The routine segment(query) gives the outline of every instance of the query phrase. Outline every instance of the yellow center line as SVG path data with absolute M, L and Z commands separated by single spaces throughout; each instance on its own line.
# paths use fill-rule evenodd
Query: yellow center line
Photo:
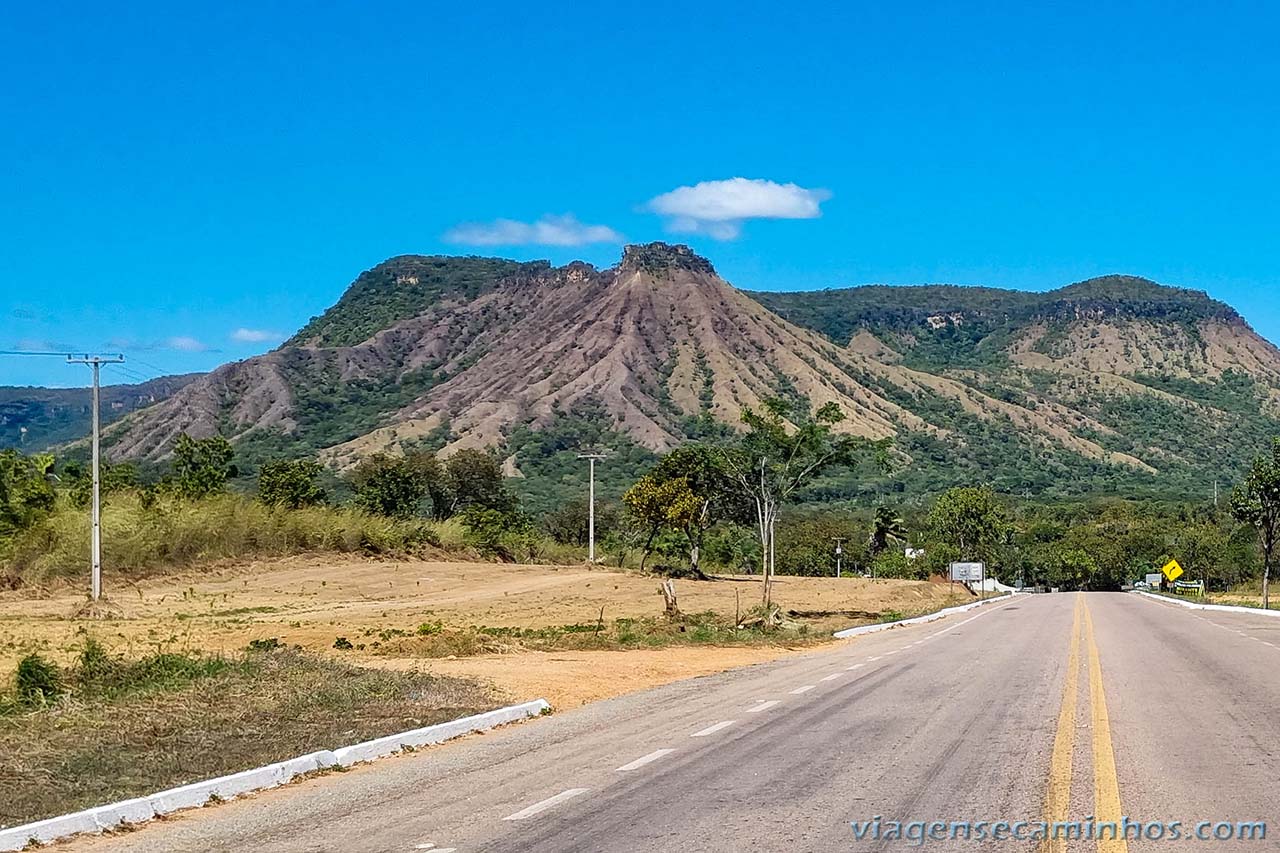
M 1051 828 L 1056 824 L 1066 820 L 1068 815 L 1075 733 L 1075 714 L 1077 702 L 1080 662 L 1080 637 L 1082 602 L 1081 594 L 1077 593 L 1076 598 L 1069 647 L 1065 682 L 1051 760 L 1048 786 L 1046 795 L 1045 814 L 1050 830 L 1049 836 L 1040 846 L 1042 853 L 1063 853 L 1066 849 L 1066 841 L 1061 838 L 1055 838 Z
M 1095 791 L 1095 816 L 1098 824 L 1114 824 L 1118 827 L 1122 817 L 1122 813 L 1115 759 L 1098 650 L 1095 640 L 1090 610 L 1084 605 L 1086 640 L 1088 649 L 1092 716 L 1094 777 Z M 1109 828 L 1106 833 L 1100 828 L 1100 833 L 1108 837 L 1098 837 L 1097 846 L 1099 853 L 1127 853 L 1127 841 L 1116 832 L 1117 837 L 1111 837 Z

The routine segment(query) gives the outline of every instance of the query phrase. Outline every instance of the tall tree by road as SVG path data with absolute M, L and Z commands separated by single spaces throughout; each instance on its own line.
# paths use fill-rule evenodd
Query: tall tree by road
M 907 541 L 908 535 L 904 520 L 896 510 L 888 506 L 881 506 L 876 509 L 868 539 L 868 553 L 872 559 L 888 548 L 891 543 L 903 543 Z
M 1006 526 L 1003 508 L 990 487 L 960 487 L 951 489 L 938 498 L 928 517 L 928 525 L 937 540 L 956 547 L 961 560 L 975 559 L 989 561 L 996 548 L 1002 540 Z
M 1232 512 L 1237 520 L 1252 525 L 1257 531 L 1263 559 L 1262 592 L 1263 609 L 1269 608 L 1269 577 L 1278 537 L 1280 533 L 1280 437 L 1272 440 L 1270 452 L 1256 457 L 1244 482 L 1238 485 L 1232 496 Z
M 771 399 L 763 402 L 759 412 L 747 406 L 741 416 L 747 432 L 733 445 L 720 449 L 723 464 L 739 492 L 752 502 L 762 551 L 763 603 L 767 611 L 772 603 L 772 581 L 775 571 L 775 528 L 781 505 L 833 465 L 851 463 L 863 442 L 851 436 L 838 434 L 832 429 L 846 417 L 834 401 L 824 405 L 812 414 L 783 400 Z

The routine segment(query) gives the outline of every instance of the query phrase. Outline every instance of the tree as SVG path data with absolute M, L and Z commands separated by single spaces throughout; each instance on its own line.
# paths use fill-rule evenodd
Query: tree
M 138 488 L 142 482 L 136 464 L 129 462 L 113 464 L 102 461 L 100 465 L 100 494 L 104 499 L 110 494 Z M 67 484 L 70 497 L 74 505 L 81 508 L 89 507 L 92 499 L 92 477 L 91 468 L 72 461 L 66 465 L 63 472 L 63 482 Z
M 631 515 L 646 531 L 640 567 L 643 571 L 655 539 L 662 530 L 668 528 L 685 529 L 702 506 L 702 500 L 692 491 L 686 478 L 660 479 L 651 472 L 640 479 L 624 494 L 623 501 Z
M 886 506 L 881 506 L 876 509 L 868 539 L 868 553 L 873 559 L 888 547 L 890 543 L 905 543 L 909 536 L 903 519 L 893 508 Z
M 451 515 L 473 506 L 509 513 L 515 509 L 516 501 L 506 485 L 501 461 L 489 451 L 472 448 L 465 448 L 455 452 L 445 460 L 444 466 L 451 498 L 449 510 Z
M 772 582 L 775 569 L 775 529 L 781 506 L 828 468 L 853 462 L 860 441 L 850 436 L 836 434 L 833 428 L 844 419 L 844 414 L 835 402 L 825 404 L 811 415 L 783 400 L 769 399 L 762 404 L 759 412 L 747 406 L 741 416 L 747 431 L 737 442 L 721 450 L 722 462 L 736 489 L 753 504 L 762 553 L 763 601 L 766 610 L 772 606 Z
M 1228 547 L 1227 537 L 1223 530 L 1214 524 L 1201 522 L 1180 527 L 1174 538 L 1175 552 L 1188 572 L 1203 579 L 1207 585 L 1221 586 L 1225 585 L 1221 576 L 1220 567 L 1226 555 Z
M 975 559 L 989 561 L 1002 540 L 1007 526 L 1003 509 L 992 490 L 986 487 L 957 487 L 949 490 L 938 498 L 928 516 L 927 525 L 934 537 L 941 542 L 954 546 L 961 560 Z
M 301 459 L 297 460 L 276 460 L 265 463 L 260 470 L 258 480 L 258 498 L 265 504 L 294 509 L 323 504 L 328 496 L 317 481 L 323 467 L 315 460 Z
M 1238 485 L 1233 493 L 1231 504 L 1233 516 L 1242 523 L 1251 525 L 1257 532 L 1263 560 L 1262 589 L 1263 609 L 1269 608 L 1269 581 L 1270 571 L 1280 530 L 1280 438 L 1274 438 L 1268 454 L 1262 454 L 1256 457 L 1244 482 Z
M 559 544 L 584 546 L 588 545 L 589 531 L 589 512 L 587 500 L 579 497 L 570 499 L 543 517 L 542 525 L 547 534 Z M 595 520 L 597 539 L 603 540 L 611 536 L 617 528 L 619 511 L 616 503 L 598 502 L 596 507 Z
M 637 484 L 646 483 L 645 490 L 650 499 L 663 493 L 663 484 L 678 482 L 682 484 L 666 487 L 675 503 L 667 507 L 653 505 L 650 511 L 644 509 L 645 499 L 637 494 L 635 509 L 641 513 L 640 520 L 658 525 L 654 532 L 666 527 L 676 530 L 685 540 L 690 573 L 701 575 L 700 556 L 706 532 L 721 519 L 747 519 L 749 508 L 741 499 L 716 450 L 703 444 L 691 444 L 673 450 L 661 459 Z
M 53 509 L 56 499 L 55 491 L 51 482 L 54 457 L 48 453 L 26 456 L 15 450 L 9 449 L 0 452 L 0 534 L 24 529 L 30 526 Z
M 183 432 L 177 439 L 173 454 L 173 486 L 177 493 L 189 499 L 197 499 L 220 493 L 225 489 L 227 481 L 238 473 L 232 462 L 235 452 L 228 440 L 219 435 L 201 439 L 195 439 Z
M 357 465 L 350 478 L 357 506 L 371 513 L 395 518 L 408 519 L 424 513 L 424 505 L 430 494 L 428 478 L 424 468 L 412 457 L 397 457 L 380 453 L 367 458 Z

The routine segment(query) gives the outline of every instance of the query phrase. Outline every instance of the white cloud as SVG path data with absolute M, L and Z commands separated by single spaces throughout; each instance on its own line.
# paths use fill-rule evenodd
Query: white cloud
M 525 245 L 576 246 L 592 243 L 620 243 L 624 239 L 616 230 L 604 225 L 590 225 L 579 222 L 574 216 L 567 214 L 561 216 L 547 215 L 535 222 L 529 223 L 506 219 L 499 219 L 489 223 L 465 223 L 451 229 L 443 236 L 448 242 L 479 246 Z
M 808 189 L 792 183 L 782 184 L 768 180 L 737 177 L 726 180 L 704 181 L 692 186 L 682 186 L 651 199 L 645 206 L 647 210 L 666 217 L 668 229 L 675 232 L 704 234 L 718 240 L 729 240 L 739 236 L 743 222 L 750 219 L 813 219 L 821 216 L 821 203 L 831 197 L 830 191 L 823 189 Z
M 174 336 L 165 341 L 164 346 L 169 349 L 177 350 L 187 352 L 205 352 L 210 349 L 206 344 L 195 338 L 187 336 Z
M 244 328 L 242 327 L 232 332 L 231 336 L 232 340 L 241 343 L 255 343 L 274 342 L 282 340 L 287 336 L 278 332 L 266 330 Z

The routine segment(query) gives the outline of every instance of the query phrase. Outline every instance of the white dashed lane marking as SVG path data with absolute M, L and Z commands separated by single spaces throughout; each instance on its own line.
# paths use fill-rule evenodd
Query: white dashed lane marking
M 671 748 L 663 748 L 655 751 L 618 768 L 615 772 L 625 772 L 635 770 L 676 751 Z
M 842 677 L 843 673 L 833 673 L 826 676 L 819 680 L 824 682 L 833 680 Z
M 747 713 L 757 713 L 765 711 L 780 704 L 780 700 L 768 700 L 766 701 L 762 701 L 757 705 L 747 710 Z
M 853 671 L 857 669 L 861 668 L 866 665 L 862 663 L 858 663 L 847 667 L 847 671 Z
M 558 794 L 526 808 L 504 818 L 507 821 L 525 820 L 561 803 L 586 793 L 589 789 L 576 788 L 566 790 Z
M 799 695 L 814 689 L 816 685 L 804 685 L 806 686 L 799 687 L 789 692 L 793 695 Z
M 728 720 L 719 722 L 700 731 L 693 733 L 690 737 L 705 737 L 720 731 L 734 724 L 737 720 Z

